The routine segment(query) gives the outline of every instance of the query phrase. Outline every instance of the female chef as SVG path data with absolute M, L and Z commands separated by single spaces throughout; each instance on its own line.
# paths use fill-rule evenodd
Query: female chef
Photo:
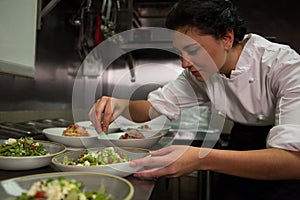
M 176 119 L 181 111 L 177 96 L 185 99 L 180 102 L 187 102 L 192 105 L 193 99 L 199 103 L 222 101 L 226 102 L 223 114 L 234 122 L 231 134 L 231 139 L 228 150 L 210 149 L 188 146 L 171 146 L 151 152 L 152 157 L 131 161 L 132 166 L 145 166 L 154 168 L 135 173 L 136 177 L 177 177 L 198 170 L 210 170 L 220 173 L 218 191 L 213 192 L 217 199 L 281 199 L 300 199 L 300 193 L 300 60 L 300 56 L 288 46 L 271 42 L 257 34 L 251 33 L 247 34 L 242 20 L 233 4 L 226 0 L 180 0 L 172 9 L 166 19 L 166 26 L 179 34 L 173 34 L 173 45 L 181 54 L 184 71 L 176 80 L 155 91 L 151 92 L 147 100 L 130 101 L 108 97 L 101 97 L 90 110 L 90 118 L 98 131 L 106 131 L 109 123 L 121 114 L 128 117 L 134 121 L 141 122 L 147 121 L 161 114 L 171 119 Z M 217 96 L 225 93 L 215 88 L 212 96 L 205 82 L 214 76 L 218 76 L 223 82 L 226 96 Z M 213 62 L 216 70 L 212 70 L 203 58 L 203 54 L 208 54 Z M 186 92 L 185 87 L 192 87 L 198 98 L 190 98 Z M 198 156 L 203 152 L 208 152 L 206 156 Z M 182 39 L 182 34 L 192 39 Z

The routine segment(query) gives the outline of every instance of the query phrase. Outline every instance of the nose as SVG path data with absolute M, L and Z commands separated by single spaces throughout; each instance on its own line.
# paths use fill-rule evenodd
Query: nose
M 181 58 L 182 68 L 185 68 L 183 69 L 188 68 L 192 67 L 192 64 L 187 60 L 182 57 Z

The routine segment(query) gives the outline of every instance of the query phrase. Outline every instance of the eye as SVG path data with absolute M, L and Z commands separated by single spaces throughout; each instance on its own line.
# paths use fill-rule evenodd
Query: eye
M 189 50 L 187 50 L 187 53 L 192 56 L 192 55 L 196 55 L 200 49 L 199 47 L 195 47 L 197 48 L 193 48 Z

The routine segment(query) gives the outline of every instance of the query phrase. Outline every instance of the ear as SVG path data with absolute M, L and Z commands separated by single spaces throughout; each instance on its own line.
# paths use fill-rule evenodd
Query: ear
M 226 50 L 230 50 L 232 48 L 234 39 L 234 31 L 232 29 L 228 29 L 225 34 L 222 38 L 223 43 L 225 51 Z

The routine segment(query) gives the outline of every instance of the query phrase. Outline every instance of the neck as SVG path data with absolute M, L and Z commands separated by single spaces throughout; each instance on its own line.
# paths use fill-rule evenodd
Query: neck
M 228 77 L 230 77 L 231 71 L 235 69 L 241 53 L 247 41 L 248 40 L 245 40 L 231 48 L 228 52 L 227 58 L 226 59 L 226 63 L 225 61 L 224 65 L 220 71 L 221 71 L 221 73 Z

